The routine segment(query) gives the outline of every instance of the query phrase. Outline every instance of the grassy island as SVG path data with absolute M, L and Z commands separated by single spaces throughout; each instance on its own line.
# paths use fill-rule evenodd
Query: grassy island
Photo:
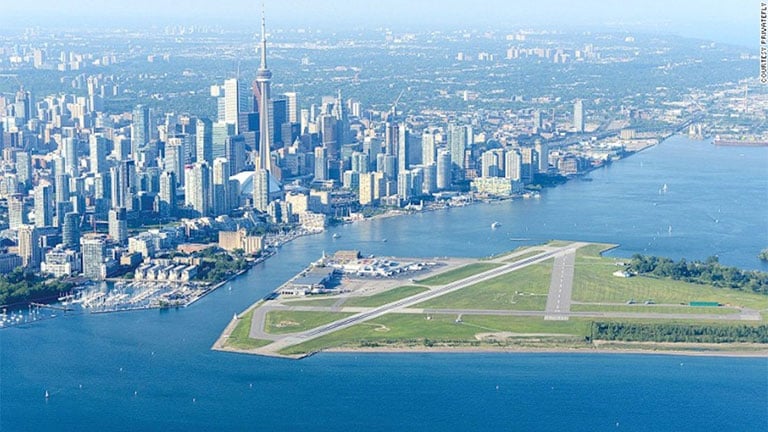
M 637 350 L 645 352 L 736 353 L 744 355 L 766 355 L 768 351 L 768 280 L 765 274 L 723 267 L 713 259 L 702 262 L 675 262 L 661 258 L 638 256 L 628 259 L 603 257 L 602 252 L 616 245 L 555 241 L 542 245 L 527 247 L 481 259 L 448 259 L 414 275 L 406 274 L 374 279 L 347 273 L 336 288 L 321 296 L 281 296 L 255 305 L 231 324 L 213 348 L 218 349 L 297 358 L 325 350 L 403 351 L 486 350 Z

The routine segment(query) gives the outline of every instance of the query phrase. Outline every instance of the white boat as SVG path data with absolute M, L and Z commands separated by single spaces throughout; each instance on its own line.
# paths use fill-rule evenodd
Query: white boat
M 333 239 L 337 239 L 341 237 L 339 233 L 334 233 L 332 236 Z
M 491 225 L 492 230 L 493 229 L 496 229 L 500 227 L 501 225 L 498 221 L 494 221 Z

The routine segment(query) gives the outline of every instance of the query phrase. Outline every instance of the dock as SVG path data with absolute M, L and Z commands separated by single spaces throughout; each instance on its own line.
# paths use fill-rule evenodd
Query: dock
M 46 304 L 33 302 L 29 304 L 35 307 L 54 310 L 63 311 L 65 312 L 70 311 L 74 311 L 74 309 L 61 305 L 50 304 Z

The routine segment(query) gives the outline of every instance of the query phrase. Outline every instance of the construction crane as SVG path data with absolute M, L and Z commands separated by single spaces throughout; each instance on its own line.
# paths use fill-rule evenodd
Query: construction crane
M 396 115 L 396 108 L 399 101 L 403 95 L 405 93 L 406 89 L 403 89 L 393 103 L 391 109 L 391 114 L 394 118 Z

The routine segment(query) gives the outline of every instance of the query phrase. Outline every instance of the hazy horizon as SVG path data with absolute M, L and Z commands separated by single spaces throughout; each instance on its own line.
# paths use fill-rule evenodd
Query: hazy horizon
M 443 29 L 512 30 L 523 27 L 571 30 L 616 30 L 666 33 L 752 47 L 758 47 L 759 13 L 760 2 L 756 0 L 739 0 L 725 4 L 718 0 L 689 1 L 678 3 L 661 0 L 628 3 L 602 0 L 569 1 L 565 0 L 546 0 L 533 3 L 505 0 L 479 0 L 472 2 L 453 0 L 423 0 L 416 2 L 405 0 L 391 0 L 387 2 L 335 1 L 320 2 L 307 0 L 284 1 L 264 1 L 268 22 L 273 28 L 310 27 L 325 29 L 381 28 L 386 27 L 398 30 L 439 30 Z M 107 5 L 93 0 L 73 0 L 65 3 L 58 0 L 36 0 L 32 11 L 27 3 L 13 2 L 2 7 L 7 27 L 49 26 L 66 27 L 81 25 L 108 27 L 180 24 L 245 27 L 251 19 L 257 29 L 261 10 L 261 1 L 227 0 L 216 2 L 205 0 L 190 0 L 181 8 L 177 2 L 141 0 Z

